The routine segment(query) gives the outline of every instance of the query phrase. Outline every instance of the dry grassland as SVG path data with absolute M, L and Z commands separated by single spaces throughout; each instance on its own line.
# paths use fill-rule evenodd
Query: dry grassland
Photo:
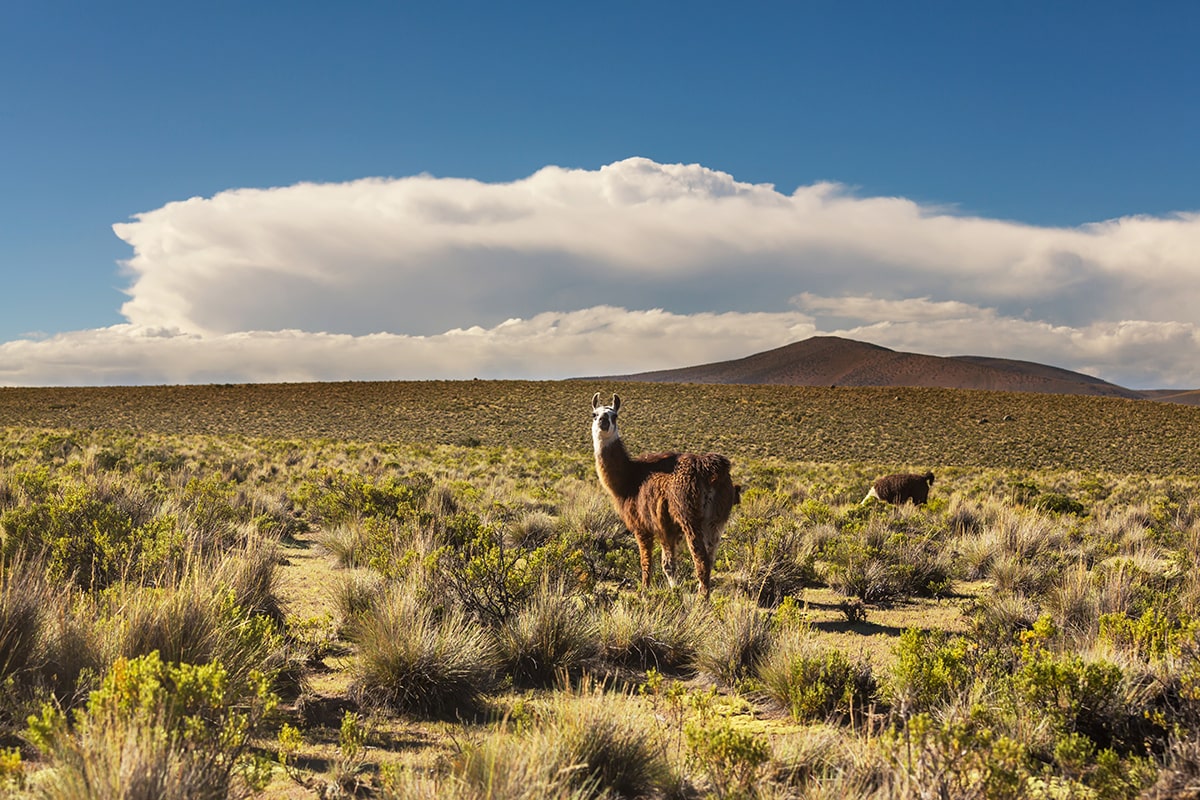
M 632 449 L 653 450 L 675 448 L 720 450 L 735 458 L 776 458 L 804 462 L 928 464 L 1036 469 L 1056 468 L 1133 473 L 1168 474 L 1200 472 L 1200 407 L 1100 397 L 907 388 L 832 388 L 583 382 L 471 381 L 428 381 L 90 388 L 0 388 L 0 426 L 127 430 L 157 433 L 512 447 L 555 452 L 591 451 L 587 423 L 592 392 L 621 393 L 630 422 L 624 433 Z

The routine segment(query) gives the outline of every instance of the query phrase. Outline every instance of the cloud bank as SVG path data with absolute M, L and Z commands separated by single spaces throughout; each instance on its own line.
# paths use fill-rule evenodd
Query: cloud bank
M 124 266 L 129 279 L 123 325 L 0 344 L 0 383 L 12 385 L 436 378 L 556 378 L 677 367 L 748 355 L 817 334 L 831 333 L 922 353 L 989 355 L 1043 361 L 1135 387 L 1199 387 L 1200 214 L 1123 218 L 1072 228 L 1050 228 L 963 215 L 900 198 L 858 197 L 845 186 L 823 182 L 785 193 L 698 165 L 660 164 L 636 157 L 591 171 L 546 167 L 523 180 L 503 184 L 425 176 L 238 190 L 171 203 L 113 227 L 134 253 Z

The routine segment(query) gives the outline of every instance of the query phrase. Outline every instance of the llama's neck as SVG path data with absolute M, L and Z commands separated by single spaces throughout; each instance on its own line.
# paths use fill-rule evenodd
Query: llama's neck
M 598 476 L 607 490 L 615 496 L 624 497 L 636 492 L 637 480 L 634 474 L 633 463 L 622 440 L 618 437 L 602 443 L 597 439 L 594 443 L 595 457 Z

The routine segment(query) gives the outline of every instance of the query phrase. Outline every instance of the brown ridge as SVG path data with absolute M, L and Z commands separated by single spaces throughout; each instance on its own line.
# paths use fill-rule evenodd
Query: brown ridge
M 1181 392 L 1158 397 L 1157 393 L 1136 391 L 1081 373 L 1033 362 L 978 356 L 942 357 L 896 351 L 880 346 L 834 336 L 817 336 L 771 350 L 738 359 L 683 368 L 612 377 L 632 381 L 715 384 L 769 384 L 807 386 L 869 386 L 924 387 L 1060 394 L 1078 394 L 1140 399 L 1148 398 L 1188 402 L 1175 396 L 1189 394 Z

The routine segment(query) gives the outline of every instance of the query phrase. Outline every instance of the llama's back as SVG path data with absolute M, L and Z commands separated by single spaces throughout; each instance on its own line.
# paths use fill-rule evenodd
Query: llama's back
M 681 454 L 670 480 L 668 491 L 673 507 L 684 513 L 690 512 L 689 523 L 704 540 L 714 546 L 730 516 L 735 499 L 735 491 L 730 473 L 731 463 L 726 457 L 715 453 L 700 454 Z

